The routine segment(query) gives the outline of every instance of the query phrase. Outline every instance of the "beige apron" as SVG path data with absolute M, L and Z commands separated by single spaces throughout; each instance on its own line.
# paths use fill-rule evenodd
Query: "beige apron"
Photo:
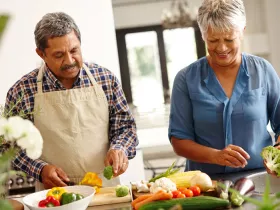
M 71 180 L 77 183 L 82 179 L 86 172 L 101 172 L 104 167 L 104 160 L 109 147 L 108 128 L 109 130 L 109 116 L 108 103 L 102 87 L 98 85 L 86 65 L 83 66 L 92 84 L 90 87 L 48 92 L 43 93 L 42 88 L 42 81 L 45 68 L 45 64 L 40 67 L 37 79 L 37 86 L 38 90 L 35 96 L 35 108 L 40 109 L 40 113 L 34 117 L 34 123 L 41 133 L 43 138 L 43 151 L 40 159 L 48 163 L 62 168 Z M 105 180 L 102 175 L 103 186 L 114 186 L 119 184 L 119 178 L 115 178 L 110 181 Z M 45 189 L 40 182 L 36 182 L 36 191 Z

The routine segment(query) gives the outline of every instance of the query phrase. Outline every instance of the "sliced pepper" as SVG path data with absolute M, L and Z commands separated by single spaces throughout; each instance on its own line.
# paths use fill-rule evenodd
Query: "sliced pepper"
M 100 187 L 96 186 L 92 187 L 95 189 L 95 194 L 99 193 L 100 191 Z
M 87 172 L 82 180 L 79 184 L 82 185 L 86 185 L 93 186 L 102 187 L 102 179 L 98 177 L 99 176 L 95 173 L 93 172 Z
M 53 188 L 47 192 L 47 196 L 53 196 L 55 199 L 60 200 L 63 193 L 67 192 L 66 191 L 64 188 L 60 187 L 55 187 Z
M 60 204 L 59 200 L 55 199 L 53 196 L 49 196 L 45 199 L 40 201 L 38 205 L 38 207 L 46 208 L 51 207 L 60 206 Z
M 80 200 L 84 198 L 83 195 L 75 193 L 63 193 L 63 195 L 61 197 L 61 204 L 63 205 L 71 203 L 75 201 L 76 201 Z

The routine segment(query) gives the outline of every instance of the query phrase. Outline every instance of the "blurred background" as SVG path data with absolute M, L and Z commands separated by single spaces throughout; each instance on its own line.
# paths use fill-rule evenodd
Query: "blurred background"
M 136 158 L 130 161 L 129 169 L 121 178 L 123 183 L 144 179 L 148 179 L 165 169 L 175 160 L 178 167 L 184 168 L 185 160 L 176 156 L 173 151 L 167 136 L 170 97 L 174 78 L 177 72 L 199 58 L 206 55 L 206 47 L 201 37 L 196 21 L 197 10 L 202 0 L 69 0 L 50 0 L 46 1 L 28 0 L 12 0 L 6 1 L 0 0 L 0 104 L 4 104 L 7 91 L 22 76 L 39 66 L 42 62 L 35 52 L 34 29 L 36 24 L 44 14 L 49 12 L 62 11 L 67 13 L 73 17 L 80 29 L 82 36 L 82 49 L 84 60 L 90 62 L 95 62 L 109 69 L 116 74 L 122 84 L 126 97 L 137 123 L 139 142 Z M 247 24 L 242 47 L 245 52 L 260 56 L 270 61 L 278 73 L 280 73 L 280 47 L 279 36 L 280 28 L 278 22 L 280 18 L 280 0 L 244 0 L 247 14 Z M 12 182 L 11 188 L 20 189 L 33 186 L 33 181 L 16 177 Z

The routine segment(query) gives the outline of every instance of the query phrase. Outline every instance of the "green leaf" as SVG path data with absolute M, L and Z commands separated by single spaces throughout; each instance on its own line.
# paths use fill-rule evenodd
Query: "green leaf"
M 173 171 L 173 169 L 175 165 L 175 161 L 176 162 L 175 160 L 170 167 L 164 172 L 160 174 L 149 180 L 149 182 L 153 182 L 160 178 L 165 177 L 166 177 L 175 173 L 179 171 L 181 169 L 177 168 L 179 169 L 174 169 Z
M 9 200 L 0 200 L 0 209 L 3 210 L 1 209 L 6 210 L 13 210 L 13 209 L 11 205 L 8 201 Z
M 266 175 L 266 183 L 265 190 L 263 196 L 263 202 L 265 203 L 269 203 L 271 202 L 270 195 L 270 180 L 268 175 Z
M 0 176 L 0 184 L 3 183 L 5 183 L 9 175 L 9 173 L 7 172 L 3 173 L 1 173 Z
M 275 194 L 275 197 L 279 199 L 280 197 L 280 192 L 279 192 Z

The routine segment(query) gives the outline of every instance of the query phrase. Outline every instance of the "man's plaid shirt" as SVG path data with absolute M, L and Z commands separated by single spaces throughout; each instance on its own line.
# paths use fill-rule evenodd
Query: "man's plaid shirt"
M 89 66 L 90 71 L 98 84 L 101 85 L 108 101 L 109 109 L 109 134 L 110 148 L 123 150 L 130 160 L 132 158 L 136 155 L 136 147 L 138 144 L 136 133 L 136 127 L 134 119 L 130 111 L 120 84 L 117 78 L 108 70 L 96 64 L 89 64 L 91 65 L 85 64 Z M 17 115 L 21 109 L 26 113 L 34 112 L 34 96 L 37 91 L 37 76 L 40 69 L 36 69 L 24 76 L 11 87 L 7 94 L 6 103 L 5 107 L 7 108 L 19 98 L 23 93 L 23 100 L 16 107 L 13 111 L 13 115 Z M 40 159 L 33 160 L 28 157 L 24 151 L 21 151 L 13 162 L 14 167 L 25 172 L 29 175 L 34 177 L 38 180 L 40 180 L 40 176 L 41 170 L 46 163 Z M 47 69 L 44 74 L 43 79 L 43 92 L 57 91 L 66 90 L 49 69 Z M 79 88 L 88 87 L 92 85 L 84 69 L 83 68 L 73 86 L 74 89 Z M 31 114 L 28 119 L 34 122 L 34 118 Z M 5 148 L 5 146 L 1 149 Z

